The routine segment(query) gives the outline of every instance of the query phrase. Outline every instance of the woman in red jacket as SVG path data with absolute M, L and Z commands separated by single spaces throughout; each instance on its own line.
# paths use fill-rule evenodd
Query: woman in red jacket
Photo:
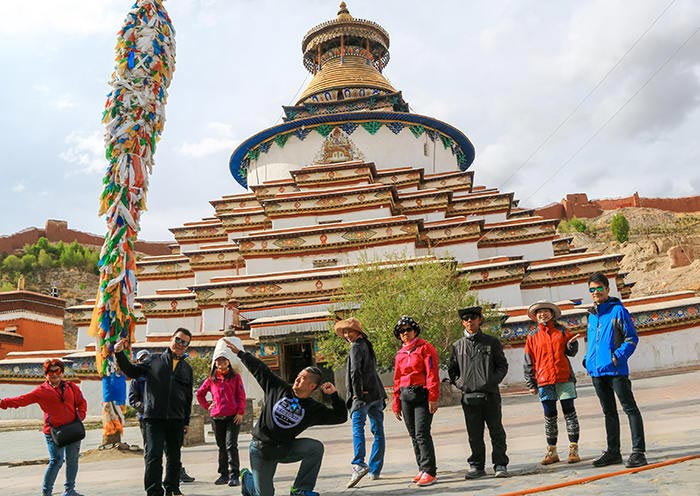
M 564 415 L 570 444 L 569 448 L 568 463 L 574 463 L 580 461 L 578 450 L 579 425 L 574 403 L 576 396 L 575 375 L 567 357 L 576 355 L 578 348 L 578 334 L 572 334 L 555 320 L 561 316 L 561 311 L 556 304 L 546 301 L 540 301 L 531 305 L 528 310 L 528 315 L 537 325 L 536 332 L 527 336 L 524 352 L 524 373 L 527 386 L 532 395 L 538 393 L 544 409 L 547 450 L 541 465 L 547 465 L 560 461 L 557 452 L 558 423 L 556 402 L 559 401 Z
M 436 349 L 429 343 L 418 336 L 421 331 L 420 326 L 410 317 L 402 315 L 394 329 L 394 334 L 403 344 L 397 353 L 395 360 L 393 399 L 392 409 L 397 419 L 403 420 L 410 435 L 419 472 L 412 480 L 419 486 L 428 486 L 436 483 L 436 458 L 431 432 L 432 415 L 437 411 L 440 391 L 438 356 Z
M 238 450 L 238 438 L 242 421 L 246 406 L 246 395 L 240 374 L 235 371 L 231 364 L 235 356 L 229 348 L 218 349 L 219 351 L 214 354 L 211 373 L 197 391 L 196 396 L 201 407 L 208 410 L 212 419 L 215 437 L 218 449 L 218 469 L 219 475 L 214 484 L 219 485 L 240 486 L 240 464 Z M 211 394 L 211 403 L 206 399 L 207 393 Z
M 42 496 L 50 496 L 59 471 L 65 459 L 66 463 L 66 481 L 63 496 L 81 496 L 75 489 L 75 482 L 78 470 L 78 463 L 81 440 L 62 447 L 56 446 L 50 434 L 50 427 L 58 427 L 72 422 L 78 417 L 83 421 L 86 415 L 87 403 L 80 389 L 74 384 L 64 380 L 63 375 L 65 364 L 59 359 L 47 359 L 43 365 L 46 381 L 27 394 L 12 398 L 5 398 L 0 401 L 0 408 L 18 408 L 37 403 L 44 413 L 44 425 L 43 429 L 50 457 L 49 463 L 44 475 L 42 490 Z

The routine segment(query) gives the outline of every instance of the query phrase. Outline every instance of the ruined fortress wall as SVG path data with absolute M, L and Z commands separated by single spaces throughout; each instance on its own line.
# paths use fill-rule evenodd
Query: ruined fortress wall
M 560 203 L 556 203 L 535 209 L 535 213 L 545 218 L 553 219 L 590 218 L 596 217 L 607 211 L 630 207 L 638 207 L 651 208 L 680 213 L 700 212 L 700 196 L 676 198 L 648 198 L 640 197 L 637 192 L 628 197 L 608 199 L 589 200 L 585 193 L 568 194 Z
M 28 228 L 8 236 L 0 236 L 0 253 L 10 253 L 23 247 L 28 244 L 33 244 L 37 242 L 40 237 L 46 237 L 50 242 L 55 243 L 61 241 L 65 243 L 71 243 L 75 241 L 82 245 L 87 245 L 97 247 L 101 247 L 103 243 L 104 237 L 76 230 L 69 229 L 67 221 L 57 220 L 48 220 L 44 229 L 34 227 Z M 171 242 L 151 242 L 137 241 L 135 244 L 135 251 L 150 255 L 165 255 L 170 254 L 170 250 L 168 246 Z

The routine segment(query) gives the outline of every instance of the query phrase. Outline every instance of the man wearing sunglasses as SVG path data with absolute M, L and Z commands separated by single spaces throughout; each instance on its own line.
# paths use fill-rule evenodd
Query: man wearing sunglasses
M 642 417 L 634 398 L 629 377 L 628 360 L 635 350 L 639 339 L 631 317 L 618 298 L 611 297 L 608 278 L 599 271 L 589 277 L 588 281 L 589 291 L 594 304 L 589 310 L 587 340 L 588 349 L 583 364 L 591 378 L 605 417 L 605 423 L 607 438 L 607 447 L 605 452 L 592 463 L 597 467 L 623 463 L 620 448 L 620 430 L 619 419 L 615 397 L 616 395 L 628 418 L 632 440 L 632 452 L 625 465 L 630 468 L 646 465 L 644 428 Z
M 188 329 L 178 328 L 173 334 L 168 347 L 162 354 L 153 356 L 149 360 L 139 363 L 130 362 L 124 352 L 126 341 L 118 341 L 115 345 L 114 350 L 117 361 L 123 372 L 132 379 L 145 377 L 144 420 L 145 430 L 145 467 L 144 484 L 147 496 L 177 496 L 182 494 L 179 488 L 181 468 L 181 448 L 189 423 L 193 394 L 193 374 L 191 366 L 185 360 L 185 353 L 190 344 L 192 335 Z M 162 458 L 164 451 L 166 456 L 165 480 L 163 480 Z

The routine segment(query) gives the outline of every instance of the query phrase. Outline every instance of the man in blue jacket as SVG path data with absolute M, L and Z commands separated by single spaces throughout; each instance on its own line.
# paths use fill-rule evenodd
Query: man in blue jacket
M 588 348 L 584 364 L 590 376 L 604 414 L 607 439 L 607 449 L 600 457 L 593 461 L 594 466 L 599 467 L 622 463 L 620 447 L 620 427 L 615 394 L 629 420 L 632 441 L 632 452 L 625 465 L 629 468 L 646 465 L 644 428 L 642 417 L 634 398 L 629 377 L 628 360 L 635 350 L 639 339 L 634 325 L 628 312 L 618 298 L 610 297 L 609 281 L 604 274 L 597 272 L 590 276 L 588 281 L 589 289 L 594 305 L 589 311 L 587 341 Z

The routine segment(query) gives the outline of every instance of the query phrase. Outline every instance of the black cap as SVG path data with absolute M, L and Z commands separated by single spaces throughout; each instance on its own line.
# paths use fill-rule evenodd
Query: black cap
M 482 306 L 471 306 L 473 307 L 468 307 L 458 310 L 459 315 L 461 320 L 465 320 L 465 317 L 477 316 L 480 317 L 482 316 Z

